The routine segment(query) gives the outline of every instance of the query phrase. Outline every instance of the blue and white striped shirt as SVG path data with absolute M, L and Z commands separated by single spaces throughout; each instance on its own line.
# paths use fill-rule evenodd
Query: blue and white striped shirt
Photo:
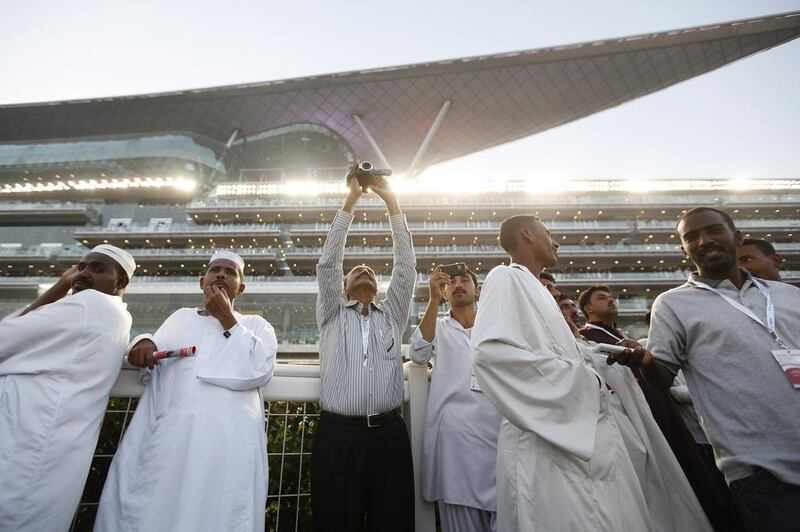
M 369 335 L 367 353 L 363 354 L 361 313 L 363 306 L 359 301 L 345 301 L 343 294 L 343 258 L 346 239 L 353 215 L 340 210 L 336 214 L 326 240 L 317 269 L 319 289 L 316 309 L 317 323 L 320 329 L 321 409 L 343 415 L 360 416 L 385 412 L 402 406 L 404 391 L 401 352 L 402 336 L 408 320 L 410 306 L 416 282 L 416 261 L 410 232 L 403 214 L 397 214 L 390 217 L 393 240 L 394 264 L 386 299 L 378 303 L 371 303 Z

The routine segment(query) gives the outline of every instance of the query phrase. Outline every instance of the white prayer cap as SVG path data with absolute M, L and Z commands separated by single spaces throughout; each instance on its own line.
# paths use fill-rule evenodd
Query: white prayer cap
M 209 262 L 209 267 L 214 261 L 222 259 L 230 261 L 235 263 L 241 275 L 243 275 L 245 264 L 242 258 L 237 254 L 233 252 L 225 250 L 219 250 L 214 253 L 211 258 Z
M 131 254 L 124 250 L 115 246 L 107 244 L 102 244 L 92 248 L 90 252 L 99 253 L 103 254 L 111 258 L 117 262 L 127 274 L 129 281 L 132 277 L 136 268 L 136 264 Z

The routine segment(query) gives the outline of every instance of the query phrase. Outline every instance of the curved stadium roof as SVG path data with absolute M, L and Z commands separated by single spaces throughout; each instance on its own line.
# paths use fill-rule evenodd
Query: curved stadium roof
M 419 170 L 427 166 L 534 134 L 623 103 L 705 73 L 732 62 L 795 39 L 800 35 L 800 11 L 715 25 L 534 50 L 252 84 L 154 94 L 0 107 L 0 143 L 21 143 L 179 132 L 191 135 L 219 151 L 236 128 L 243 137 L 291 124 L 308 123 L 323 125 L 341 136 L 361 159 L 387 160 L 395 171 Z

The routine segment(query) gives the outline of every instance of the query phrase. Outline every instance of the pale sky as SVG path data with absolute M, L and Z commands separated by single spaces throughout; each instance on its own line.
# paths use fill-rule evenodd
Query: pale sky
M 124 95 L 245 83 L 575 43 L 800 10 L 800 0 L 680 0 L 671 2 L 638 0 L 578 0 L 559 2 L 537 0 L 445 1 L 307 1 L 281 2 L 232 0 L 218 1 L 67 1 L 7 0 L 0 9 L 0 104 Z M 423 175 L 425 179 L 456 175 L 519 179 L 695 177 L 743 178 L 800 176 L 800 39 L 633 102 L 522 140 L 434 166 Z

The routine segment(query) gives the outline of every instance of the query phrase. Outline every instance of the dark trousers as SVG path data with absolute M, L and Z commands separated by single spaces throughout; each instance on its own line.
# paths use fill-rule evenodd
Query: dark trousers
M 740 532 L 744 530 L 744 526 L 739 518 L 734 501 L 723 476 L 717 469 L 710 446 L 706 447 L 697 444 L 682 419 L 675 403 L 669 393 L 657 389 L 645 379 L 637 368 L 634 373 L 654 418 L 674 454 L 693 490 L 699 502 L 716 532 Z
M 737 508 L 748 531 L 753 532 L 800 532 L 800 486 L 782 482 L 766 470 L 758 468 L 752 476 L 737 480 L 731 483 L 730 487 L 737 504 Z
M 404 421 L 399 417 L 383 426 L 372 428 L 342 424 L 321 419 L 315 435 L 312 452 L 311 479 L 311 496 L 314 530 L 318 532 L 359 532 L 366 529 L 372 532 L 408 532 L 414 530 L 414 487 L 412 458 L 409 438 Z

